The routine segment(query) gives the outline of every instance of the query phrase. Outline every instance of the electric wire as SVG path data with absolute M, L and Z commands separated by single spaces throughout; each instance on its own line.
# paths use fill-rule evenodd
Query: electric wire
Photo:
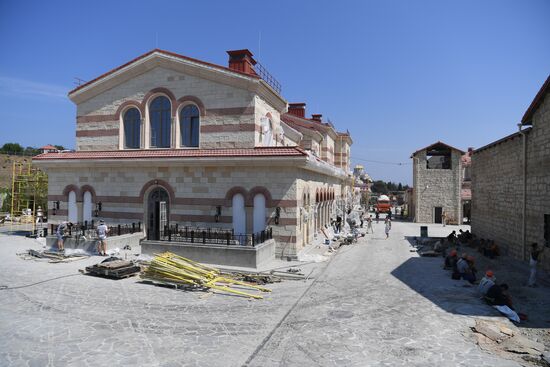
M 37 282 L 24 285 L 12 287 L 8 287 L 7 285 L 0 285 L 0 290 L 8 290 L 19 289 L 29 287 L 40 284 L 60 279 L 65 278 L 83 275 L 79 273 L 74 273 L 76 274 L 71 274 L 48 279 Z

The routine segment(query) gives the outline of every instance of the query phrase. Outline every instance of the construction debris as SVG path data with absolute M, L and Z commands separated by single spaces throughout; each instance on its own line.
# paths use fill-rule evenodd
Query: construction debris
M 89 255 L 84 253 L 75 253 L 77 252 L 69 253 L 53 251 L 39 251 L 30 249 L 26 252 L 17 255 L 26 260 L 33 259 L 37 260 L 40 259 L 50 260 L 48 262 L 52 263 L 56 263 L 76 261 L 89 257 Z
M 543 344 L 529 339 L 523 336 L 517 328 L 513 324 L 509 323 L 505 324 L 497 321 L 496 322 L 477 319 L 475 325 L 472 329 L 478 345 L 483 349 L 508 358 L 518 360 L 520 359 L 532 362 L 543 362 L 543 354 L 545 348 Z
M 215 291 L 219 291 L 249 298 L 262 299 L 262 295 L 249 293 L 232 288 L 233 287 L 264 292 L 271 292 L 269 289 L 242 281 L 236 279 L 230 275 L 222 276 L 221 271 L 213 267 L 209 267 L 169 252 L 166 252 L 155 256 L 141 277 L 158 284 L 168 284 L 186 286 L 202 289 L 211 289 Z
M 115 257 L 112 257 L 107 259 L 100 263 L 90 266 L 86 267 L 84 274 L 98 276 L 106 277 L 114 279 L 121 279 L 129 277 L 138 274 L 141 270 L 140 266 L 130 261 L 123 260 Z

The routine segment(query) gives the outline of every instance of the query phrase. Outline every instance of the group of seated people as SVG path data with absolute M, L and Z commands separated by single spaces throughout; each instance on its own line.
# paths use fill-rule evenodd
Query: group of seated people
M 449 234 L 446 239 L 449 244 L 458 248 L 461 246 L 469 247 L 475 249 L 480 253 L 487 257 L 493 259 L 501 254 L 498 246 L 494 240 L 486 239 L 479 239 L 476 235 L 472 234 L 469 230 L 464 231 L 460 229 L 458 235 L 455 230 Z
M 507 284 L 497 284 L 493 271 L 487 270 L 484 277 L 479 282 L 478 289 L 486 301 L 490 304 L 496 306 L 507 306 L 513 310 L 511 298 L 508 292 L 509 288 Z M 475 266 L 475 258 L 465 253 L 459 258 L 455 249 L 452 249 L 446 257 L 445 257 L 444 268 L 452 271 L 451 277 L 456 280 L 463 279 L 467 281 L 471 284 L 475 283 L 477 279 L 477 270 Z

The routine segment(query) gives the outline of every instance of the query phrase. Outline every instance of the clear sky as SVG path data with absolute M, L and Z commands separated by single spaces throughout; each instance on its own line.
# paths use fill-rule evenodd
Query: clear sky
M 349 130 L 353 136 L 352 163 L 362 163 L 373 178 L 412 183 L 412 170 L 409 157 L 412 152 L 439 140 L 462 149 L 482 146 L 517 130 L 516 125 L 550 72 L 550 0 L 494 0 L 282 1 L 50 1 L 0 0 L 0 143 L 17 142 L 25 146 L 40 146 L 50 143 L 73 148 L 75 144 L 75 107 L 66 95 L 74 86 L 74 77 L 89 80 L 156 47 L 223 65 L 227 64 L 226 50 L 246 48 L 282 83 L 284 97 L 290 102 L 307 102 L 307 114 L 320 113 L 341 130 Z M 368 161 L 406 163 L 402 165 L 376 163 Z

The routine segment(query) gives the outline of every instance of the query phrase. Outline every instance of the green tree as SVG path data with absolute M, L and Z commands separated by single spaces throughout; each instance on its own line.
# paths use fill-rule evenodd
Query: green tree
M 376 181 L 374 181 L 371 187 L 371 190 L 373 193 L 386 194 L 388 193 L 388 189 L 387 185 L 384 181 L 378 180 Z
M 20 144 L 16 143 L 6 143 L 0 148 L 0 152 L 8 154 L 18 154 L 23 153 L 24 149 L 23 148 Z
M 54 145 L 55 148 L 59 150 L 66 150 L 66 148 L 61 145 Z

